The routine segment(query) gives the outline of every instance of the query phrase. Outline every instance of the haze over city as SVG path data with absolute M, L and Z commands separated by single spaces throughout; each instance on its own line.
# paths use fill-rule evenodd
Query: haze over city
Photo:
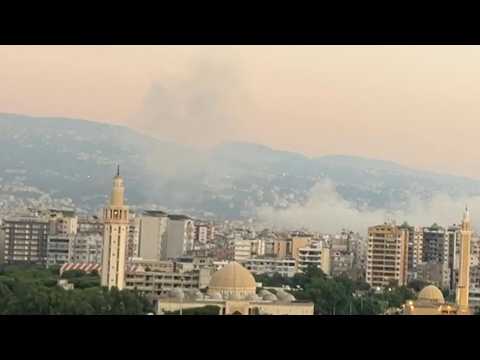
M 475 143 L 480 112 L 476 94 L 480 87 L 480 47 L 379 46 L 0 46 L 0 195 L 0 314 L 90 315 L 480 315 L 480 173 Z
M 226 141 L 236 140 L 253 142 L 312 156 L 331 154 L 347 154 L 394 161 L 410 167 L 480 179 L 476 138 L 479 129 L 480 106 L 476 96 L 480 89 L 480 47 L 471 46 L 0 46 L 0 81 L 4 90 L 0 92 L 0 112 L 42 116 L 55 116 L 79 118 L 128 126 L 159 138 L 205 148 Z

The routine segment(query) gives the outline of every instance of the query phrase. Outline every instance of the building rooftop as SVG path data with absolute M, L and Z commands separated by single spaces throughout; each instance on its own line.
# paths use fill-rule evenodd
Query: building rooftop
M 166 212 L 158 210 L 146 210 L 142 213 L 145 215 L 150 216 L 155 216 L 159 217 L 168 216 L 168 214 Z
M 75 215 L 75 211 L 70 209 L 49 209 L 49 212 L 54 213 L 61 213 L 63 216 L 68 217 L 74 217 Z
M 168 218 L 172 220 L 191 220 L 192 218 L 188 216 L 184 215 L 180 215 L 170 214 L 172 215 L 168 215 Z

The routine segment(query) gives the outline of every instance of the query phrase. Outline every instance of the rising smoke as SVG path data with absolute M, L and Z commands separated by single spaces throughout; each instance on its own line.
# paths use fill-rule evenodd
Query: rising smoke
M 239 115 L 239 107 L 244 108 L 248 103 L 245 90 L 242 85 L 241 76 L 241 71 L 236 62 L 232 61 L 226 57 L 213 57 L 204 52 L 192 59 L 181 74 L 165 74 L 153 81 L 145 98 L 142 112 L 135 116 L 136 127 L 145 131 L 149 134 L 158 138 L 183 144 L 206 147 L 224 141 L 232 140 L 238 132 L 241 126 L 242 119 Z
M 342 198 L 335 188 L 334 183 L 327 181 L 316 184 L 311 190 L 308 200 L 303 204 L 295 204 L 285 209 L 275 209 L 271 207 L 261 207 L 257 209 L 257 215 L 260 223 L 266 226 L 272 226 L 278 229 L 296 229 L 303 228 L 328 233 L 335 233 L 345 228 L 365 234 L 368 227 L 393 220 L 399 223 L 406 221 L 411 225 L 428 226 L 435 222 L 443 226 L 448 226 L 461 221 L 462 213 L 467 203 L 471 213 L 473 225 L 480 226 L 480 216 L 475 216 L 475 209 L 480 209 L 480 197 L 459 198 L 455 199 L 445 194 L 438 194 L 427 200 L 423 200 L 413 194 L 403 210 L 390 211 L 385 209 L 373 210 L 359 210 L 354 205 Z

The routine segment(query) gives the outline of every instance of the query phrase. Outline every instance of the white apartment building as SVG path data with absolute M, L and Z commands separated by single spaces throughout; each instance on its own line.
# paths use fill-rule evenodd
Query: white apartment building
M 47 241 L 47 260 L 46 265 L 49 266 L 62 265 L 71 261 L 73 256 L 73 249 L 74 239 L 73 235 L 49 235 Z
M 139 257 L 140 234 L 140 230 L 141 218 L 131 213 L 129 220 L 129 225 L 127 241 L 127 258 L 134 258 Z
M 234 243 L 234 260 L 238 262 L 243 262 L 250 258 L 252 253 L 252 244 L 251 240 L 235 240 Z
M 175 224 L 169 223 L 167 214 L 161 211 L 145 211 L 139 219 L 139 223 L 138 256 L 143 259 L 154 260 L 167 259 L 166 253 L 167 227 L 169 225 L 174 227 Z
M 189 251 L 193 249 L 194 241 L 194 222 L 190 217 L 182 215 L 168 215 L 167 226 L 167 233 L 165 251 L 162 250 L 162 259 L 171 259 L 179 257 L 185 254 Z

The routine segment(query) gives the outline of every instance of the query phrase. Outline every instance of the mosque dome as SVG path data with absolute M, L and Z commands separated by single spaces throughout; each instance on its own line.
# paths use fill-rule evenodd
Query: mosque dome
M 226 299 L 245 299 L 248 295 L 255 294 L 256 290 L 256 281 L 249 271 L 237 262 L 231 262 L 218 271 L 213 274 L 208 289 L 208 294 L 220 293 Z
M 445 303 L 445 301 L 442 293 L 440 289 L 435 286 L 431 285 L 430 285 L 428 286 L 427 286 L 421 290 L 418 296 L 418 300 L 428 301 L 441 304 Z

